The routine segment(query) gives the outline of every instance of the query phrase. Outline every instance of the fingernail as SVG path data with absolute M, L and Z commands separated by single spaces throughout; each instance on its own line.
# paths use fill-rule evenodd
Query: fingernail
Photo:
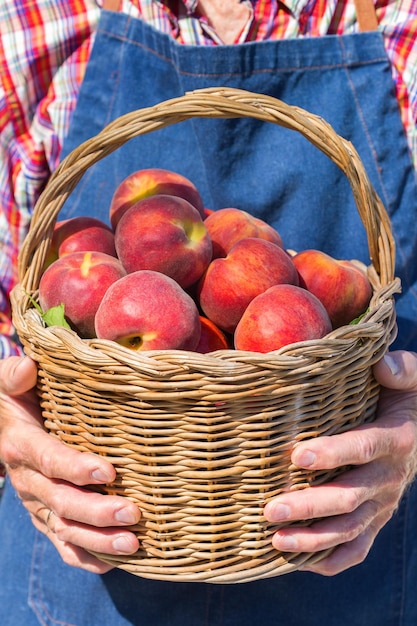
M 266 505 L 264 513 L 268 520 L 272 522 L 277 522 L 285 520 L 289 518 L 290 514 L 290 507 L 287 505 L 279 503 L 275 503 L 271 502 Z
M 116 521 L 121 522 L 119 523 L 133 524 L 137 522 L 137 516 L 130 508 L 126 507 L 116 511 L 114 516 Z
M 130 554 L 134 551 L 134 549 L 131 542 L 129 538 L 121 535 L 114 539 L 112 543 L 113 549 L 119 553 Z
M 293 536 L 289 535 L 282 535 L 278 533 L 274 537 L 274 547 L 280 550 L 284 551 L 289 550 L 287 551 L 292 551 L 296 550 L 298 545 L 296 540 Z
M 394 376 L 398 375 L 400 371 L 400 367 L 398 361 L 394 357 L 387 353 L 384 357 L 384 361 L 393 376 Z
M 296 455 L 295 453 L 295 458 L 293 458 L 293 461 L 297 466 L 305 468 L 311 467 L 315 463 L 316 459 L 316 454 L 310 450 L 304 450 Z
M 92 477 L 94 481 L 101 483 L 107 483 L 111 481 L 112 480 L 111 476 L 110 476 L 100 468 L 97 468 L 91 472 L 91 477 Z

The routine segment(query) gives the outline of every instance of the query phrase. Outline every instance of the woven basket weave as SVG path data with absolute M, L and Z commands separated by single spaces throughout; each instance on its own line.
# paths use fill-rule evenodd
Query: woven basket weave
M 209 89 L 195 92 L 119 118 L 67 156 L 51 178 L 35 208 L 32 223 L 19 257 L 20 284 L 12 292 L 14 323 L 26 351 L 39 365 L 38 388 L 47 430 L 73 447 L 106 456 L 116 467 L 118 477 L 104 492 L 125 495 L 137 503 L 142 511 L 142 521 L 133 528 L 142 544 L 134 556 L 96 556 L 135 575 L 163 580 L 233 583 L 280 575 L 323 558 L 327 554 L 284 554 L 271 547 L 271 536 L 279 526 L 267 523 L 262 513 L 264 504 L 282 491 L 302 488 L 333 478 L 337 472 L 308 472 L 291 465 L 290 454 L 296 442 L 310 437 L 341 432 L 373 419 L 378 398 L 378 389 L 370 367 L 383 355 L 396 333 L 393 294 L 399 290 L 399 280 L 394 277 L 394 246 L 389 219 L 352 145 L 336 134 L 322 119 L 270 97 L 232 89 Z M 358 324 L 337 329 L 323 339 L 299 343 L 265 354 L 226 350 L 207 355 L 180 351 L 133 352 L 107 340 L 81 340 L 74 332 L 60 327 L 45 328 L 27 293 L 36 299 L 41 273 L 60 208 L 88 168 L 132 138 L 193 117 L 227 118 L 250 117 L 298 131 L 339 166 L 349 181 L 368 239 L 370 257 L 369 274 L 374 291 L 369 312 Z

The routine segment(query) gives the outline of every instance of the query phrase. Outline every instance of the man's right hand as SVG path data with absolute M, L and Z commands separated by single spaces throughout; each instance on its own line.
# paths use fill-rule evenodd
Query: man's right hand
M 134 503 L 120 496 L 109 496 L 89 491 L 85 486 L 109 483 L 115 478 L 115 468 L 101 456 L 77 451 L 46 432 L 43 426 L 42 418 L 35 387 L 37 374 L 36 365 L 29 357 L 10 357 L 0 361 L 0 459 L 5 464 L 8 475 L 18 495 L 27 509 L 36 528 L 48 536 L 66 563 L 99 574 L 109 571 L 113 567 L 92 556 L 88 550 L 113 555 L 135 553 L 139 546 L 136 536 L 124 527 L 137 523 L 140 517 L 140 511 Z

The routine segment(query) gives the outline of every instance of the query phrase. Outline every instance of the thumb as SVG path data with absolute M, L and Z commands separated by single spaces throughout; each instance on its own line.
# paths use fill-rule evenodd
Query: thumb
M 390 389 L 407 390 L 417 390 L 417 353 L 400 350 L 387 353 L 374 367 L 373 370 L 376 380 L 383 386 Z
M 37 370 L 36 363 L 30 357 L 24 356 L 12 356 L 0 361 L 0 392 L 13 396 L 18 396 L 24 394 L 36 385 L 37 375 Z

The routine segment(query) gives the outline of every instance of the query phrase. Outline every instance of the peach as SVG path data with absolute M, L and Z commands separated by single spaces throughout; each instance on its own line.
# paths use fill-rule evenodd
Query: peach
M 328 312 L 334 328 L 347 324 L 365 312 L 372 296 L 372 287 L 365 271 L 350 261 L 337 259 L 319 250 L 310 249 L 300 252 L 292 258 L 300 277 L 300 285 L 306 288 L 320 300 Z
M 116 227 L 115 238 L 116 251 L 120 260 L 128 273 L 143 269 L 153 270 L 163 273 L 177 281 L 181 287 L 186 288 L 198 280 L 208 266 L 212 256 L 212 244 L 200 214 L 191 204 L 182 198 L 168 195 L 158 195 L 143 200 L 130 207 L 123 216 Z
M 64 255 L 51 264 L 42 275 L 39 285 L 39 299 L 41 308 L 45 311 L 54 306 L 64 303 L 64 315 L 71 326 L 82 338 L 91 338 L 95 336 L 94 321 L 96 311 L 108 287 L 127 273 L 120 262 L 116 257 L 92 250 L 87 252 L 76 252 Z
M 194 184 L 186 177 L 178 173 L 166 169 L 150 168 L 136 171 L 131 174 L 124 179 L 117 188 L 111 201 L 109 213 L 110 219 L 113 229 L 115 229 L 121 217 L 130 206 L 145 198 L 157 195 L 169 195 L 178 196 L 186 200 L 195 207 L 204 219 L 204 208 L 202 199 L 198 190 Z
M 171 278 L 158 272 L 147 270 L 140 270 L 127 275 L 115 282 L 108 288 L 96 313 L 95 322 L 96 333 L 99 338 L 112 340 L 128 348 L 136 351 L 170 349 L 194 350 L 200 340 L 201 326 L 197 306 L 190 296 Z
M 201 333 L 200 340 L 195 350 L 197 353 L 207 353 L 229 348 L 229 343 L 224 333 L 210 320 L 204 316 L 200 316 L 201 328 Z
M 234 345 L 237 350 L 250 351 L 265 353 L 276 350 L 291 343 L 322 338 L 332 330 L 331 321 L 324 307 L 318 298 L 302 287 L 292 285 L 280 284 L 270 288 L 252 300 L 243 314 L 236 328 L 234 336 Z
M 268 241 L 256 238 L 249 238 L 238 241 L 231 249 L 226 257 L 213 259 L 199 282 L 197 289 L 197 297 L 204 314 L 223 330 L 229 333 L 233 332 L 249 302 L 256 296 L 277 283 L 285 283 L 298 284 L 298 275 L 291 258 L 283 249 Z
M 225 257 L 236 242 L 242 239 L 251 238 L 260 238 L 271 242 L 283 248 L 282 238 L 278 232 L 263 220 L 254 217 L 245 211 L 235 208 L 224 208 L 213 212 L 206 217 L 205 224 L 212 240 L 213 248 L 213 258 Z
M 54 261 L 65 254 L 81 251 L 98 251 L 115 257 L 116 255 L 114 240 L 114 234 L 111 228 L 106 224 L 97 218 L 86 216 L 79 216 L 56 222 L 54 229 L 50 247 L 45 265 L 45 269 Z

